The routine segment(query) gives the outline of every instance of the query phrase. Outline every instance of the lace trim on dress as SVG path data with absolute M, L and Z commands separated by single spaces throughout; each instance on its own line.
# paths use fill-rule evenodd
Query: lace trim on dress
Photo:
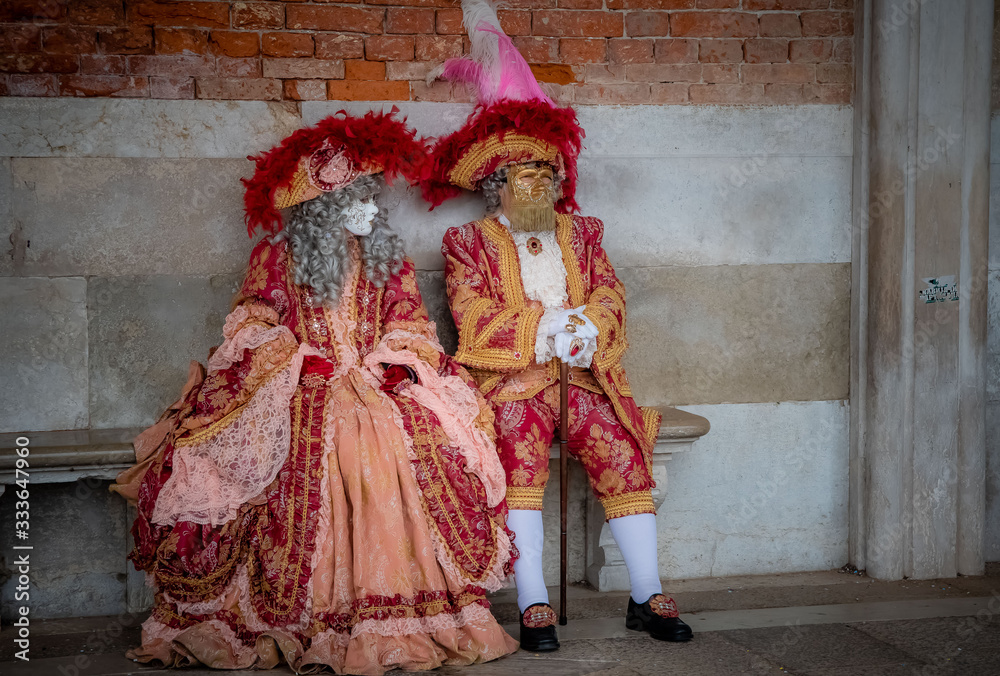
M 239 507 L 257 495 L 273 481 L 288 455 L 291 437 L 290 402 L 297 386 L 303 358 L 308 355 L 318 355 L 319 351 L 309 345 L 300 345 L 289 365 L 257 390 L 252 397 L 230 422 L 208 440 L 175 448 L 172 473 L 163 486 L 153 511 L 152 522 L 161 525 L 173 525 L 179 521 L 218 526 L 235 518 Z M 251 327 L 240 332 L 233 342 L 240 342 L 239 335 L 260 327 Z
M 425 634 L 448 630 L 461 628 L 471 624 L 480 624 L 485 625 L 494 620 L 489 610 L 477 603 L 466 606 L 456 613 L 439 613 L 431 616 L 403 618 L 391 618 L 382 620 L 370 619 L 357 623 L 352 629 L 351 638 L 366 634 L 376 634 L 387 637 L 411 634 Z

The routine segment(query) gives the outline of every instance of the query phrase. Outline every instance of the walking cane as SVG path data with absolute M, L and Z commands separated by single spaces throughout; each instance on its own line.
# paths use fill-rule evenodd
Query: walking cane
M 560 548 L 561 552 L 560 567 L 560 600 L 559 625 L 567 625 L 567 536 L 568 470 L 568 381 L 569 365 L 564 361 L 560 363 L 560 471 Z

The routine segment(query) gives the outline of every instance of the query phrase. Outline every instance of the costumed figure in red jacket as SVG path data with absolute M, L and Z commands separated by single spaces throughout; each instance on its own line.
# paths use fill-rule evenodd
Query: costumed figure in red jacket
M 442 77 L 474 84 L 480 102 L 461 129 L 437 141 L 422 192 L 433 207 L 465 190 L 483 191 L 487 217 L 447 231 L 443 243 L 448 297 L 460 338 L 456 359 L 472 371 L 495 414 L 498 451 L 506 472 L 509 521 L 520 556 L 514 567 L 521 618 L 521 646 L 529 650 L 554 650 L 559 646 L 542 570 L 542 500 L 549 473 L 549 451 L 559 420 L 559 360 L 570 364 L 568 449 L 580 460 L 601 503 L 630 574 L 631 595 L 625 624 L 662 640 L 687 641 L 693 632 L 678 616 L 675 602 L 663 594 L 658 574 L 655 511 L 651 495 L 651 454 L 659 429 L 659 413 L 636 405 L 621 361 L 627 347 L 625 291 L 603 249 L 604 224 L 596 218 L 575 216 L 576 164 L 583 134 L 572 109 L 559 107 L 542 91 L 524 60 L 501 29 L 489 0 L 464 0 L 464 21 L 472 44 L 471 57 L 445 62 Z
M 155 587 L 155 603 L 133 658 L 179 666 L 202 664 L 219 669 L 270 668 L 285 660 L 299 674 L 331 667 L 336 673 L 379 674 L 393 668 L 417 670 L 491 660 L 516 650 L 516 642 L 495 622 L 484 594 L 505 584 L 513 551 L 504 523 L 504 474 L 494 447 L 492 412 L 463 368 L 443 352 L 418 290 L 413 264 L 374 198 L 392 176 L 414 177 L 426 152 L 411 130 L 391 114 L 339 115 L 292 134 L 280 146 L 256 158 L 256 174 L 246 182 L 247 226 L 272 232 L 253 248 L 245 280 L 224 325 L 224 342 L 210 355 L 207 372 L 194 362 L 182 397 L 136 443 L 138 464 L 122 474 L 113 488 L 138 504 L 132 560 Z

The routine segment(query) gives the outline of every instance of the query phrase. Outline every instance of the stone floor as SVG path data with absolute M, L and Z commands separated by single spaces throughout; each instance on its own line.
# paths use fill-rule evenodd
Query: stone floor
M 1000 674 L 1000 576 L 931 581 L 886 583 L 835 572 L 671 583 L 671 592 L 690 612 L 683 616 L 696 630 L 695 639 L 687 644 L 662 643 L 625 629 L 621 617 L 625 594 L 602 594 L 578 588 L 570 589 L 570 624 L 560 629 L 561 650 L 547 654 L 520 652 L 491 663 L 463 668 L 442 668 L 433 675 L 493 676 L 543 673 L 547 676 L 623 676 L 799 674 L 813 676 L 876 676 L 916 675 L 995 676 Z M 122 656 L 126 647 L 137 641 L 139 617 L 56 619 L 33 624 L 31 662 L 13 661 L 11 627 L 0 630 L 0 672 L 5 676 L 115 676 L 133 674 L 160 676 L 176 672 L 136 666 Z M 510 599 L 501 593 L 493 607 L 502 622 L 511 614 Z M 182 672 L 187 676 L 205 676 L 221 672 L 199 669 Z M 286 667 L 265 673 L 292 674 Z M 516 637 L 516 626 L 506 626 Z

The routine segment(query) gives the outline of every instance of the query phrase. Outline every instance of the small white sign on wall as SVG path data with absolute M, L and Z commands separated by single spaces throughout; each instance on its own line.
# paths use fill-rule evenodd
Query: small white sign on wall
M 951 301 L 957 301 L 959 298 L 957 285 L 955 282 L 955 275 L 951 275 L 932 278 L 923 278 L 922 281 L 927 284 L 927 288 L 920 290 L 919 295 L 920 299 L 925 303 L 933 303 Z

